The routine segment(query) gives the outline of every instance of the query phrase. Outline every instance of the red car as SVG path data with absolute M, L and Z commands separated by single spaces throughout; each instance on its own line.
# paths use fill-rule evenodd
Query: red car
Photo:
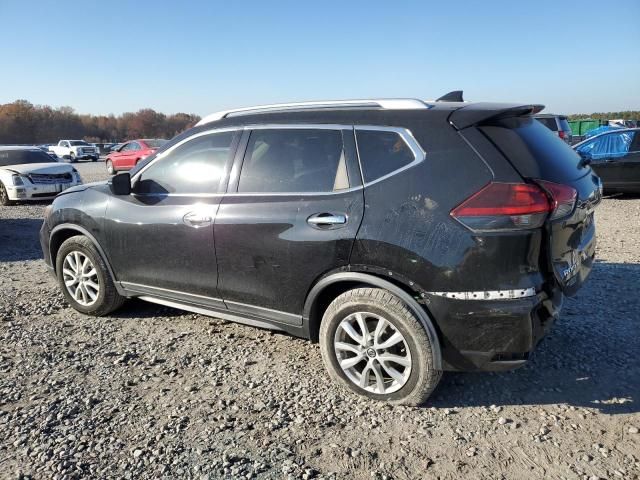
M 160 139 L 138 139 L 125 142 L 117 149 L 108 155 L 106 159 L 106 166 L 108 173 L 113 175 L 119 171 L 128 170 L 132 169 L 141 160 L 153 154 L 165 144 L 168 140 Z

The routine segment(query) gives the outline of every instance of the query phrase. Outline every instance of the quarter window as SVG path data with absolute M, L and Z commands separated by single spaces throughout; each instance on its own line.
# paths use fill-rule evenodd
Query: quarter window
M 229 131 L 209 134 L 197 137 L 177 147 L 155 161 L 143 172 L 135 187 L 136 193 L 147 194 L 190 194 L 217 193 L 221 191 L 221 181 L 224 175 L 226 165 L 232 153 L 232 145 L 235 132 Z
M 238 192 L 279 193 L 310 192 L 329 192 L 342 190 L 349 187 L 341 130 L 324 129 L 256 129 L 251 134 L 244 159 L 238 187 Z
M 410 164 L 415 160 L 415 155 L 404 139 L 398 132 L 392 131 L 376 130 L 356 129 L 356 138 L 361 165 L 365 182 L 371 182 Z

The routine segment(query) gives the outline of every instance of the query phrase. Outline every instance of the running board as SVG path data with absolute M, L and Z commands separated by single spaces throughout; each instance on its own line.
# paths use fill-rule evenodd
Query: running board
M 149 302 L 187 311 L 203 315 L 222 319 L 228 321 L 265 329 L 283 331 L 288 331 L 284 328 L 280 327 L 274 323 L 251 319 L 227 313 L 220 312 L 219 310 L 205 308 L 183 303 L 151 296 L 145 295 L 136 298 Z

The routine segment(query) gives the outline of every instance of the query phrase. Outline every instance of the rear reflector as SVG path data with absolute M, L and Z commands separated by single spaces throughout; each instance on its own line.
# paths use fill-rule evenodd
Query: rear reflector
M 469 228 L 475 231 L 493 231 L 530 229 L 540 227 L 544 222 L 552 207 L 548 197 L 544 190 L 537 185 L 514 183 L 499 183 L 491 182 L 451 211 L 451 216 L 459 221 Z

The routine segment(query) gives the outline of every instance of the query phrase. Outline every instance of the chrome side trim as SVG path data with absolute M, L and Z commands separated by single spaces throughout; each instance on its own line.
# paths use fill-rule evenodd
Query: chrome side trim
M 498 290 L 484 291 L 473 291 L 451 292 L 426 292 L 429 294 L 457 300 L 505 300 L 525 298 L 535 296 L 536 292 L 534 287 L 530 287 L 525 289 Z
M 357 154 L 363 181 L 365 187 L 375 184 L 412 167 L 425 160 L 427 154 L 415 138 L 409 129 L 401 127 L 380 126 L 374 125 L 357 125 L 353 127 L 355 131 L 356 149 Z M 414 156 L 414 161 L 402 167 L 372 181 L 368 182 L 364 182 L 364 171 L 363 169 L 358 146 L 357 131 L 384 131 L 393 132 L 399 134 L 405 143 L 410 149 Z
M 314 129 L 333 130 L 353 130 L 353 124 L 340 124 L 306 123 L 265 123 L 263 124 L 250 124 L 243 126 L 244 130 L 276 129 Z
M 261 192 L 253 193 L 249 192 L 243 193 L 235 192 L 227 193 L 223 196 L 228 197 L 259 196 L 263 197 L 292 196 L 322 196 L 335 195 L 354 192 L 355 191 L 360 190 L 364 187 L 361 185 L 356 187 L 352 187 L 345 189 L 327 192 Z
M 227 110 L 216 112 L 206 116 L 197 123 L 196 126 L 202 125 L 228 117 L 281 111 L 313 109 L 327 109 L 344 107 L 349 108 L 366 108 L 399 109 L 427 109 L 431 106 L 419 99 L 405 98 L 401 99 L 374 99 L 352 100 L 336 100 L 301 102 L 261 105 Z
M 152 296 L 145 295 L 137 298 L 143 299 L 142 300 L 199 314 L 219 318 L 225 320 L 248 325 L 251 326 L 273 330 L 284 330 L 273 324 L 273 323 L 250 319 L 245 318 L 221 312 L 217 310 L 204 308 Z

